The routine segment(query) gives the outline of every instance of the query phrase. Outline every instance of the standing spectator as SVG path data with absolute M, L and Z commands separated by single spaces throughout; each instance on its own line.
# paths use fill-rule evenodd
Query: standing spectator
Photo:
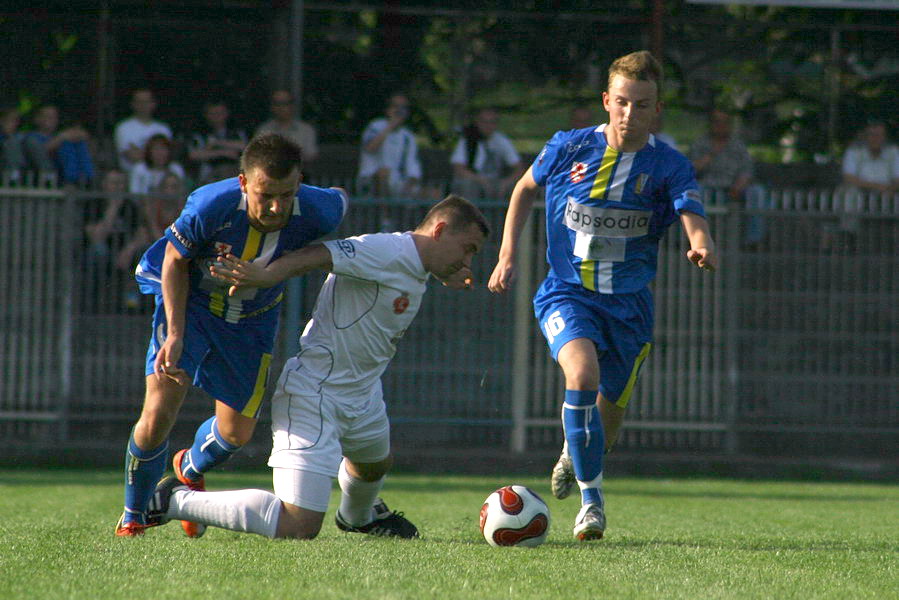
M 732 114 L 720 109 L 714 109 L 710 112 L 708 134 L 694 142 L 689 151 L 689 157 L 692 162 L 700 186 L 705 190 L 724 190 L 729 201 L 742 204 L 748 209 L 757 211 L 765 207 L 765 191 L 759 184 L 753 184 L 753 162 L 743 141 L 734 134 Z M 755 246 L 764 238 L 765 228 L 763 217 L 757 215 L 750 215 L 746 225 L 743 242 L 748 247 Z
M 31 167 L 43 177 L 49 174 L 55 174 L 60 182 L 68 184 L 86 184 L 92 182 L 94 175 L 94 167 L 90 149 L 88 144 L 90 137 L 87 131 L 80 125 L 75 125 L 59 130 L 60 117 L 58 107 L 48 103 L 36 110 L 33 118 L 35 129 L 25 136 L 25 147 Z
M 160 134 L 171 140 L 173 134 L 167 124 L 152 119 L 158 104 L 152 91 L 145 88 L 134 90 L 132 97 L 131 106 L 133 113 L 131 117 L 120 122 L 115 129 L 115 144 L 120 166 L 126 173 L 130 172 L 134 165 L 143 159 L 145 143 L 153 136 Z
M 18 130 L 20 125 L 20 114 L 17 107 L 10 106 L 0 109 L 0 173 L 1 183 L 12 182 L 19 182 L 27 165 L 22 136 Z
M 506 135 L 497 130 L 499 119 L 498 111 L 485 107 L 478 112 L 473 123 L 466 127 L 451 156 L 450 161 L 453 167 L 453 192 L 470 199 L 484 198 L 491 199 L 504 198 L 524 171 L 525 167 L 511 141 Z
M 255 137 L 265 133 L 276 133 L 286 137 L 301 147 L 308 173 L 308 163 L 314 162 L 319 154 L 316 129 L 310 124 L 297 118 L 295 101 L 291 92 L 283 89 L 273 91 L 271 98 L 271 112 L 273 118 L 259 126 L 255 133 Z
M 404 124 L 410 115 L 410 103 L 408 97 L 401 93 L 395 93 L 389 98 L 384 117 L 372 120 L 366 127 L 362 135 L 362 144 L 359 171 L 359 184 L 363 191 L 379 196 L 395 196 L 414 197 L 419 193 L 422 171 L 418 155 L 418 149 L 414 134 Z
M 135 165 L 129 175 L 129 189 L 130 193 L 146 194 L 159 185 L 166 174 L 173 173 L 183 180 L 185 176 L 183 168 L 179 163 L 172 160 L 172 141 L 163 134 L 156 134 L 147 140 L 143 160 Z
M 229 124 L 230 113 L 227 104 L 220 100 L 214 100 L 204 105 L 204 114 L 205 126 L 199 131 L 193 134 L 188 153 L 189 160 L 199 164 L 198 178 L 200 185 L 236 176 L 238 172 L 240 154 L 248 141 L 244 130 L 231 128 Z

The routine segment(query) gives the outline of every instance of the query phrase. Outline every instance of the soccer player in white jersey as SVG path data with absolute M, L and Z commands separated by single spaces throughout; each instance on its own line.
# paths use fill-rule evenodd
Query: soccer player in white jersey
M 702 269 L 713 270 L 717 264 L 714 243 L 710 235 L 693 170 L 688 159 L 650 133 L 660 111 L 661 65 L 645 50 L 616 59 L 609 70 L 608 89 L 602 95 L 603 106 L 610 116 L 607 124 L 556 133 L 512 190 L 498 261 L 487 286 L 495 293 L 509 290 L 515 274 L 517 243 L 539 187 L 546 187 L 547 259 L 551 269 L 534 297 L 535 314 L 553 355 L 562 369 L 566 385 L 562 416 L 566 444 L 551 477 L 553 495 L 565 498 L 576 481 L 581 491 L 582 508 L 577 516 L 573 533 L 578 540 L 601 539 L 606 525 L 602 487 L 603 454 L 615 443 L 638 372 L 651 347 L 654 304 L 648 286 L 655 274 L 659 241 L 669 225 L 679 218 L 691 245 L 686 258 Z
M 320 291 L 313 315 L 301 337 L 301 350 L 285 364 L 272 401 L 273 450 L 268 464 L 273 468 L 274 494 L 260 490 L 213 492 L 192 491 L 172 477 L 160 482 L 150 510 L 150 525 L 178 519 L 276 538 L 314 538 L 320 530 L 329 501 L 332 479 L 336 476 L 343 491 L 335 522 L 342 531 L 406 538 L 418 537 L 417 528 L 399 513 L 389 511 L 378 496 L 391 463 L 390 432 L 380 378 L 395 353 L 396 346 L 418 311 L 431 275 L 454 289 L 470 287 L 472 258 L 481 248 L 490 230 L 482 212 L 465 199 L 452 195 L 433 206 L 414 231 L 401 233 L 378 233 L 314 244 L 286 255 L 265 267 L 230 256 L 210 267 L 210 273 L 233 285 L 232 292 L 274 286 L 288 278 L 317 269 L 330 272 Z

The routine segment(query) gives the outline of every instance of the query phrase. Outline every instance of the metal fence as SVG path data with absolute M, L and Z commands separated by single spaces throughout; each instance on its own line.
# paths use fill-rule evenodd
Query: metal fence
M 899 200 L 874 196 L 849 207 L 842 198 L 823 191 L 782 191 L 769 194 L 765 209 L 750 211 L 707 197 L 710 224 L 720 250 L 722 267 L 716 274 L 703 273 L 685 261 L 685 238 L 675 225 L 665 237 L 655 284 L 656 328 L 654 345 L 631 402 L 620 448 L 710 454 L 877 456 L 895 452 L 899 431 Z M 128 236 L 121 230 L 104 244 L 91 243 L 84 226 L 99 220 L 106 199 L 97 193 L 4 188 L 0 192 L 0 430 L 7 445 L 36 448 L 52 444 L 118 450 L 138 414 L 143 394 L 143 362 L 148 340 L 151 300 L 137 294 L 126 260 L 115 261 Z M 520 278 L 512 295 L 494 296 L 484 286 L 496 259 L 505 203 L 482 205 L 496 233 L 474 265 L 479 287 L 467 293 L 433 285 L 383 381 L 396 439 L 447 448 L 498 446 L 518 451 L 557 448 L 561 442 L 559 417 L 563 383 L 534 321 L 530 298 L 545 272 L 543 212 L 536 208 L 525 234 Z M 355 199 L 339 235 L 412 228 L 425 213 L 425 203 Z M 296 335 L 311 311 L 321 276 L 292 281 L 283 313 L 275 370 L 296 347 Z M 185 403 L 177 431 L 185 437 L 211 409 L 210 399 L 195 390 Z M 758 244 L 744 245 L 744 224 L 749 218 L 764 219 L 765 236 Z M 841 232 L 835 223 L 851 209 L 858 230 Z M 267 444 L 264 424 L 257 439 Z

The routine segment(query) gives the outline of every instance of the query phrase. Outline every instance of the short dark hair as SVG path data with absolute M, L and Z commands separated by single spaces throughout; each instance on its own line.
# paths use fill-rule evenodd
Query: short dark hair
M 279 134 L 269 133 L 254 137 L 245 148 L 240 159 L 240 172 L 244 174 L 253 169 L 258 168 L 271 177 L 279 179 L 286 177 L 295 169 L 302 172 L 302 150 L 299 145 Z
M 422 229 L 434 220 L 444 220 L 451 231 L 458 231 L 467 227 L 471 224 L 476 224 L 486 239 L 490 234 L 490 226 L 482 212 L 468 200 L 455 194 L 451 194 L 441 201 L 431 207 L 417 228 Z

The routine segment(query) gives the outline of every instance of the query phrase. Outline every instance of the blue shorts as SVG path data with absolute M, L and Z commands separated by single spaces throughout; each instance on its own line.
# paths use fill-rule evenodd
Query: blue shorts
M 254 418 L 258 416 L 268 377 L 279 313 L 275 309 L 254 318 L 232 323 L 213 315 L 207 310 L 188 301 L 185 322 L 186 327 L 182 356 L 177 365 L 193 378 L 193 384 L 245 416 Z M 157 295 L 153 321 L 153 329 L 146 359 L 145 375 L 153 374 L 156 355 L 167 335 L 167 322 L 161 295 Z
M 600 392 L 605 399 L 623 408 L 627 405 L 641 367 L 651 348 L 653 325 L 653 298 L 648 288 L 629 294 L 605 294 L 587 290 L 582 285 L 571 284 L 549 276 L 541 285 L 534 297 L 535 314 L 542 332 L 549 345 L 553 358 L 557 360 L 559 351 L 570 340 L 586 337 L 595 343 L 599 356 L 600 378 Z

